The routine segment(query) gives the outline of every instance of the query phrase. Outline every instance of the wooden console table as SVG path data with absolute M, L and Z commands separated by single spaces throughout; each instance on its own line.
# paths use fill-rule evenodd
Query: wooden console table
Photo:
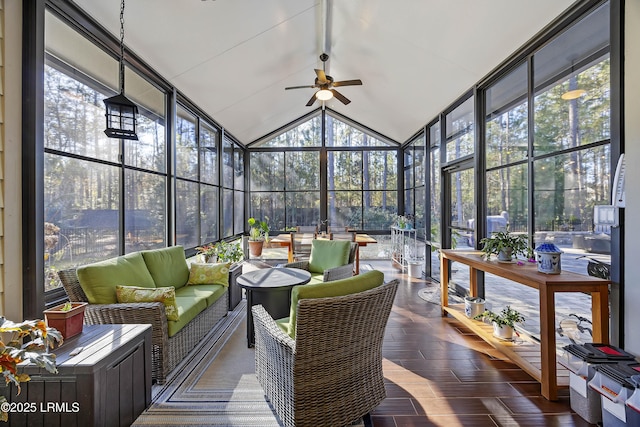
M 28 363 L 21 364 L 19 369 L 29 374 L 32 380 L 23 384 L 21 394 L 17 394 L 15 386 L 0 387 L 0 392 L 11 402 L 17 402 L 22 411 L 9 413 L 8 426 L 130 426 L 135 420 L 151 403 L 151 325 L 114 324 L 110 325 L 84 325 L 82 333 L 64 341 L 63 345 L 51 351 L 56 355 L 57 374 L 50 373 L 44 369 Z M 76 355 L 71 354 L 80 347 L 80 352 Z
M 515 363 L 541 383 L 542 395 L 549 400 L 557 400 L 558 383 L 556 357 L 555 316 L 555 292 L 580 292 L 589 293 L 592 299 L 593 342 L 609 343 L 608 285 L 610 281 L 566 271 L 556 275 L 550 275 L 538 272 L 535 264 L 500 263 L 494 260 L 488 261 L 482 257 L 482 252 L 476 251 L 469 252 L 465 251 L 441 250 L 441 304 L 443 317 L 448 313 L 466 325 L 490 344 L 505 354 Z M 485 328 L 482 322 L 470 319 L 465 316 L 463 308 L 448 305 L 449 263 L 453 261 L 468 265 L 470 269 L 470 296 L 477 296 L 476 270 L 493 274 L 538 290 L 540 305 L 540 348 L 536 354 L 526 351 L 518 352 L 516 347 L 493 337 Z

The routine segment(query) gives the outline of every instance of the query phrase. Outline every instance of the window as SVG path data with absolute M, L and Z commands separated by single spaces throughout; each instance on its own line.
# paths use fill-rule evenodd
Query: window
M 166 145 L 164 112 L 167 95 L 127 68 L 126 71 L 127 95 L 137 102 L 140 110 L 138 131 L 139 141 L 124 141 L 106 138 L 103 99 L 116 93 L 118 74 L 118 63 L 47 11 L 45 17 L 44 132 L 45 292 L 60 287 L 56 271 L 103 259 L 123 253 L 166 245 Z
M 606 3 L 569 28 L 533 56 L 534 72 L 534 131 L 533 151 L 535 239 L 537 243 L 551 240 L 567 253 L 584 254 L 597 254 L 599 260 L 610 263 L 611 241 L 609 227 L 600 227 L 593 224 L 593 205 L 610 203 L 610 79 L 608 45 L 609 41 L 609 7 Z M 562 268 L 586 274 L 585 263 L 564 263 Z
M 263 218 L 267 217 L 272 230 L 282 230 L 299 225 L 318 225 L 325 215 L 329 226 L 373 230 L 387 230 L 397 209 L 397 149 L 392 144 L 336 118 L 329 114 L 323 113 L 284 130 L 282 134 L 252 145 L 250 150 L 251 216 Z M 321 174 L 323 152 L 326 153 L 326 187 L 322 189 Z M 321 140 L 322 118 L 326 121 L 326 139 L 323 145 Z M 327 196 L 326 206 L 321 206 L 321 195 L 324 191 Z

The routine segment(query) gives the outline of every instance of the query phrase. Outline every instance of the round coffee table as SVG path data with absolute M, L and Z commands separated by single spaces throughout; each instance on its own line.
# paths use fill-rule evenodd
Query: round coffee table
M 246 290 L 247 300 L 247 339 L 249 347 L 253 347 L 255 343 L 254 327 L 251 307 L 255 305 L 261 304 L 270 315 L 275 319 L 283 318 L 288 316 L 290 311 L 291 290 L 293 286 L 305 284 L 309 282 L 311 277 L 310 273 L 305 270 L 293 268 L 267 268 L 249 272 L 241 275 L 237 279 L 237 284 Z

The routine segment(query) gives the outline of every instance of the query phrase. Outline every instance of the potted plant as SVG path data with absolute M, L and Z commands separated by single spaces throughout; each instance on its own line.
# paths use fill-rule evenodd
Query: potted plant
M 55 361 L 55 354 L 48 352 L 49 348 L 53 348 L 55 342 L 62 343 L 63 339 L 59 331 L 53 328 L 47 327 L 42 320 L 33 320 L 15 323 L 0 317 L 0 373 L 8 385 L 12 383 L 17 387 L 17 394 L 20 394 L 20 384 L 31 380 L 27 373 L 18 373 L 18 365 L 26 360 L 51 373 L 57 373 Z M 8 422 L 7 400 L 4 393 L 0 393 L 0 421 Z M 23 342 L 25 337 L 31 338 L 27 343 Z
M 266 221 L 262 220 L 257 220 L 252 217 L 247 221 L 250 227 L 249 232 L 249 248 L 251 255 L 258 257 L 261 256 L 262 252 L 263 244 L 268 241 L 269 232 L 270 230 L 268 225 Z
M 483 246 L 482 251 L 488 260 L 492 254 L 497 255 L 499 262 L 511 262 L 513 258 L 522 255 L 530 259 L 531 252 L 528 237 L 526 234 L 515 234 L 511 233 L 507 230 L 503 231 L 493 232 L 490 237 L 483 238 L 480 242 Z
M 493 325 L 494 333 L 493 333 L 495 337 L 505 340 L 510 340 L 512 339 L 514 327 L 516 323 L 520 323 L 525 321 L 525 318 L 518 311 L 513 309 L 509 306 L 506 306 L 499 314 L 489 310 L 486 310 L 482 313 L 474 317 L 474 319 L 485 319 L 491 321 Z
M 46 323 L 49 327 L 54 328 L 60 332 L 65 340 L 82 332 L 85 307 L 88 303 L 84 302 L 67 302 L 44 311 L 45 319 Z
M 204 262 L 209 262 L 213 261 L 213 257 L 217 256 L 217 252 L 216 245 L 212 244 L 208 244 L 202 246 L 196 247 L 197 254 L 203 257 L 204 258 Z
M 243 260 L 244 254 L 241 247 L 239 243 L 233 242 L 220 241 L 214 245 L 214 254 L 216 255 L 219 262 L 227 262 L 233 264 L 237 263 Z

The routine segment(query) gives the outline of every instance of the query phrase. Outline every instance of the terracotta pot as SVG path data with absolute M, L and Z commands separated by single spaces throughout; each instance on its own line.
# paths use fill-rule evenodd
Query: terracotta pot
M 250 254 L 253 256 L 257 257 L 261 256 L 264 242 L 262 241 L 248 241 Z
M 63 304 L 44 311 L 45 319 L 46 322 L 49 327 L 53 327 L 61 333 L 65 340 L 82 332 L 85 307 L 88 304 L 84 302 L 71 302 L 72 308 L 66 312 L 62 310 Z

